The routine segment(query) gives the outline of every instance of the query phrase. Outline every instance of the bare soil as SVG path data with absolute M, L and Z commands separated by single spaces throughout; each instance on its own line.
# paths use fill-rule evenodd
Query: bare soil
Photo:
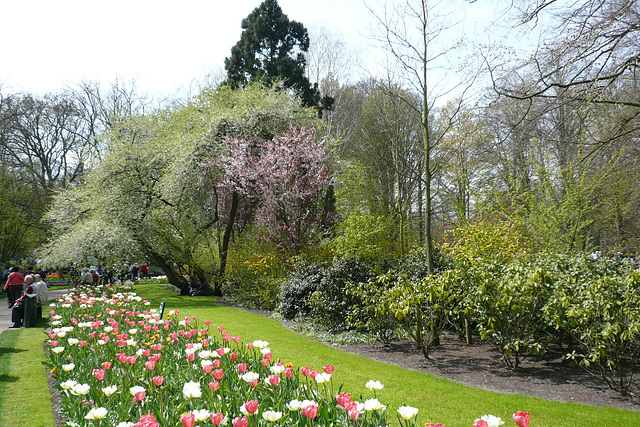
M 363 356 L 374 360 L 399 366 L 458 382 L 465 385 L 502 393 L 527 395 L 555 401 L 576 402 L 597 406 L 608 406 L 628 410 L 640 411 L 640 399 L 634 392 L 624 395 L 609 388 L 604 380 L 588 372 L 570 360 L 565 359 L 562 351 L 550 352 L 541 360 L 525 359 L 516 370 L 509 370 L 501 360 L 499 351 L 489 343 L 478 339 L 470 345 L 456 336 L 441 336 L 441 346 L 431 348 L 430 358 L 426 359 L 410 340 L 398 341 L 386 345 L 381 343 L 343 345 L 332 343 L 327 344 L 346 352 Z M 270 313 L 265 311 L 236 307 L 257 314 L 269 317 Z M 283 325 L 293 332 L 294 322 L 282 321 Z M 217 302 L 223 306 L 227 304 L 219 298 Z M 636 373 L 636 379 L 640 373 Z

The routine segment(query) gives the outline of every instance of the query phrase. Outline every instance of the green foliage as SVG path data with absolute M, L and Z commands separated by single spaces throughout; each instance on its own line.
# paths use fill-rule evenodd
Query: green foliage
M 226 281 L 223 285 L 222 290 L 224 297 L 241 305 L 271 310 L 275 309 L 279 300 L 280 282 L 285 278 L 289 263 L 273 245 L 259 238 L 257 232 L 248 229 L 237 240 L 233 249 L 229 253 Z
M 6 261 L 12 259 L 19 259 L 35 249 L 42 242 L 46 235 L 44 225 L 40 222 L 47 202 L 43 191 L 39 190 L 34 186 L 23 181 L 17 173 L 11 172 L 4 167 L 0 167 L 0 206 L 2 206 L 2 215 L 0 215 L 0 260 Z
M 552 322 L 571 336 L 578 348 L 572 351 L 568 356 L 590 371 L 601 376 L 611 388 L 625 392 L 630 388 L 640 355 L 640 271 L 627 268 L 618 269 L 603 263 L 585 263 L 575 264 L 568 274 L 562 276 L 555 287 L 553 295 L 545 308 L 545 312 Z
M 309 49 L 309 37 L 306 29 L 302 23 L 289 20 L 275 0 L 265 0 L 242 21 L 242 31 L 240 40 L 231 48 L 231 56 L 225 59 L 225 66 L 228 76 L 228 83 L 235 88 L 245 86 L 248 82 L 261 81 L 267 83 L 281 81 L 285 87 L 293 90 L 302 100 L 306 106 L 317 106 L 320 100 L 316 86 L 312 86 L 305 75 L 306 61 L 304 53 Z
M 319 289 L 312 294 L 309 300 L 309 304 L 311 308 L 311 316 L 318 325 L 332 332 L 341 331 L 348 329 L 346 321 L 352 308 L 357 302 L 346 290 L 354 284 L 368 281 L 372 276 L 369 266 L 353 257 L 347 258 L 335 258 L 332 264 L 327 267 L 321 280 Z
M 388 343 L 397 336 L 396 331 L 399 327 L 398 322 L 389 309 L 389 300 L 385 297 L 389 289 L 392 285 L 388 275 L 383 275 L 368 281 L 351 285 L 346 291 L 350 297 L 359 303 L 351 307 L 347 323 L 350 327 L 375 335 L 378 339 L 384 343 Z
M 481 263 L 466 271 L 465 279 L 472 284 L 467 294 L 467 303 L 478 326 L 478 330 L 483 338 L 487 337 L 500 351 L 502 359 L 508 368 L 517 368 L 527 354 L 537 355 L 543 351 L 543 344 L 540 340 L 547 321 L 542 311 L 553 289 L 554 281 L 550 273 L 537 258 L 519 260 L 513 263 L 501 266 L 490 262 Z
M 527 241 L 521 232 L 519 222 L 515 220 L 506 220 L 497 217 L 494 221 L 482 220 L 460 225 L 445 234 L 447 242 L 442 246 L 445 254 L 452 257 L 457 265 L 471 264 L 481 260 L 490 260 L 497 263 L 507 263 L 528 251 Z
M 397 256 L 397 245 L 393 238 L 393 231 L 394 225 L 391 218 L 358 211 L 353 211 L 345 215 L 344 220 L 338 227 L 338 236 L 332 241 L 331 246 L 336 255 L 340 257 L 346 257 L 353 256 L 360 259 L 372 262 L 380 262 Z
M 300 262 L 294 265 L 294 266 L 280 286 L 280 302 L 278 307 L 281 314 L 287 319 L 291 319 L 308 316 L 311 311 L 309 299 L 314 292 L 320 289 L 325 269 L 328 264 L 320 263 L 312 263 Z

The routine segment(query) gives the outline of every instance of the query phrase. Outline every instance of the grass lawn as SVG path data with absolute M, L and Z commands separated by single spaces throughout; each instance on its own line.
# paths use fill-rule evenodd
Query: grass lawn
M 363 400 L 374 396 L 363 386 L 370 379 L 381 381 L 386 387 L 378 393 L 379 400 L 389 406 L 389 419 L 396 425 L 395 414 L 398 407 L 404 404 L 420 408 L 418 417 L 422 424 L 429 421 L 442 423 L 448 427 L 470 427 L 476 418 L 489 413 L 502 417 L 506 426 L 515 426 L 510 415 L 519 409 L 531 412 L 532 427 L 574 427 L 578 425 L 597 425 L 611 427 L 640 426 L 640 413 L 578 404 L 553 402 L 521 395 L 506 395 L 472 388 L 424 374 L 345 353 L 334 347 L 317 342 L 288 331 L 278 321 L 231 308 L 215 306 L 213 297 L 187 297 L 159 289 L 159 285 L 135 285 L 135 292 L 152 302 L 152 307 L 158 307 L 161 301 L 166 301 L 166 310 L 179 310 L 182 315 L 194 315 L 201 320 L 210 319 L 213 326 L 222 326 L 232 335 L 239 335 L 245 343 L 259 338 L 268 341 L 274 357 L 298 367 L 307 366 L 318 369 L 327 364 L 335 365 L 334 384 L 344 384 L 344 391 L 350 392 L 355 400 Z M 45 337 L 40 328 L 4 332 L 0 337 L 0 366 L 2 377 L 0 384 L 0 425 L 53 426 L 51 408 L 42 361 L 42 342 Z M 30 414 L 39 414 L 30 418 Z

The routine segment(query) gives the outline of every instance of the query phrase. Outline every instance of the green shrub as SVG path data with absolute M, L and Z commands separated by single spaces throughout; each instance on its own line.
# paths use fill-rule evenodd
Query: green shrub
M 320 288 L 322 280 L 327 264 L 323 263 L 310 263 L 300 262 L 294 266 L 280 286 L 280 294 L 279 311 L 286 319 L 293 319 L 297 317 L 304 317 L 309 315 L 311 311 L 309 303 L 309 299 L 312 294 Z
M 348 329 L 347 319 L 352 306 L 359 304 L 359 301 L 345 291 L 350 285 L 368 281 L 372 276 L 369 266 L 353 256 L 348 258 L 335 258 L 332 265 L 327 268 L 320 283 L 320 288 L 311 295 L 309 302 L 311 309 L 311 316 L 318 325 L 332 332 L 338 332 Z

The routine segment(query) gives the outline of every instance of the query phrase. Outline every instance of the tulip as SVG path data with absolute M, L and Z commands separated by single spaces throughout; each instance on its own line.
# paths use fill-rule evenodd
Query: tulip
M 208 385 L 210 389 L 214 391 L 218 390 L 219 386 L 219 383 L 216 381 L 212 382 L 211 381 Z
M 242 363 L 238 364 L 238 369 L 239 373 L 243 373 L 247 371 L 247 364 L 245 363 Z
M 98 381 L 102 381 L 103 380 L 105 376 L 105 372 L 104 369 L 93 369 L 93 372 L 92 372 L 94 376 Z
M 195 424 L 195 416 L 192 414 L 182 414 L 180 417 L 181 422 L 184 427 L 193 427 Z
M 309 376 L 311 373 L 311 369 L 308 367 L 301 367 L 300 370 L 303 376 Z
M 224 371 L 221 369 L 215 369 L 212 374 L 215 379 L 218 380 L 222 379 L 224 375 Z
M 211 414 L 210 415 L 210 419 L 213 424 L 217 426 L 221 424 L 224 419 L 224 415 L 221 413 L 213 413 Z
M 302 408 L 302 414 L 307 417 L 307 418 L 312 419 L 316 417 L 318 412 L 318 407 L 315 405 L 308 405 Z
M 248 420 L 246 416 L 245 416 L 241 418 L 239 417 L 235 418 L 232 422 L 232 426 L 235 427 L 247 427 L 248 425 Z
M 398 408 L 398 413 L 403 419 L 408 421 L 412 419 L 417 415 L 418 411 L 418 409 L 410 406 L 402 406 Z
M 345 407 L 347 403 L 351 401 L 351 397 L 349 393 L 343 393 L 345 392 L 341 393 L 336 397 L 337 403 L 340 406 Z
M 514 422 L 516 423 L 518 427 L 528 427 L 530 423 L 530 417 L 529 412 L 519 411 L 517 411 L 513 416 Z
M 163 376 L 154 376 L 152 380 L 154 385 L 159 386 L 160 386 L 163 384 L 164 378 Z
M 334 371 L 334 366 L 332 365 L 327 365 L 323 367 L 324 372 L 328 374 L 332 374 Z
M 270 375 L 268 378 L 269 383 L 273 386 L 275 386 L 279 383 L 280 379 L 281 378 L 277 375 Z
M 488 427 L 488 425 L 487 421 L 480 419 L 476 419 L 473 425 L 473 427 Z

